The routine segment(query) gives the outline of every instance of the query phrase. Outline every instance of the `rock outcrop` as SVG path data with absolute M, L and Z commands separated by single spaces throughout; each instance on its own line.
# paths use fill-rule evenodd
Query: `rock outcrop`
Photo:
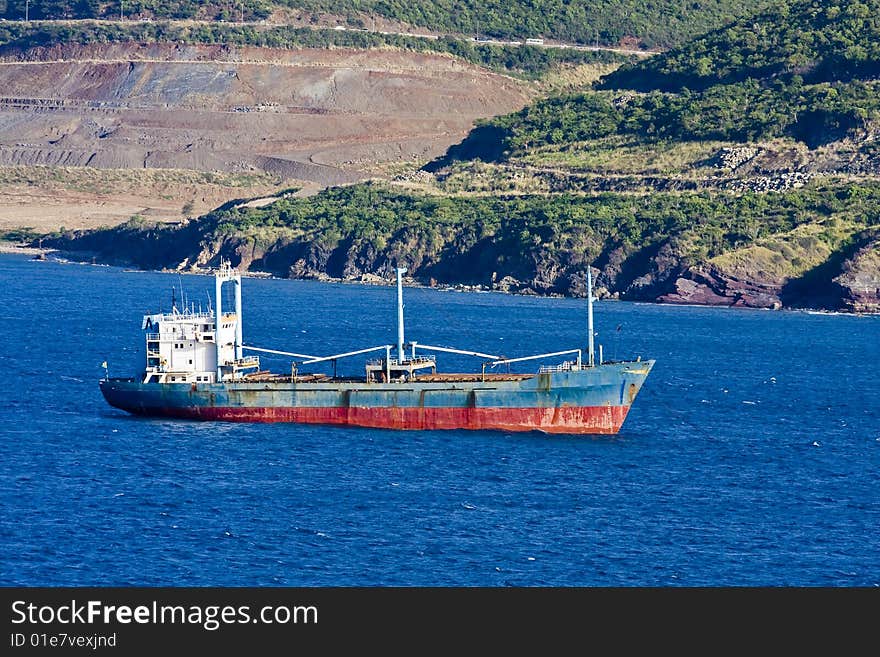
M 880 312 L 880 232 L 869 228 L 835 250 L 819 239 L 817 227 L 803 226 L 790 233 L 708 259 L 696 259 L 683 235 L 637 247 L 615 243 L 599 244 L 575 240 L 564 249 L 551 249 L 539 243 L 523 252 L 513 253 L 503 234 L 478 237 L 453 231 L 428 235 L 406 227 L 386 239 L 294 233 L 286 229 L 260 235 L 231 232 L 204 221 L 194 221 L 177 227 L 128 224 L 112 229 L 71 233 L 55 239 L 43 238 L 43 245 L 63 250 L 69 257 L 152 269 L 201 270 L 217 267 L 222 257 L 239 268 L 286 278 L 372 282 L 391 281 L 394 267 L 403 263 L 414 280 L 433 286 L 444 285 L 526 294 L 584 296 L 587 253 L 598 270 L 593 286 L 599 297 L 668 303 L 774 309 L 800 307 L 857 312 Z
M 783 304 L 779 297 L 781 286 L 746 280 L 741 280 L 725 275 L 713 267 L 697 267 L 684 271 L 673 283 L 673 288 L 670 292 L 657 296 L 659 302 L 672 303 L 778 309 L 782 308 Z
M 841 274 L 834 278 L 834 282 L 841 287 L 841 308 L 848 311 L 866 313 L 880 313 L 880 234 L 875 233 L 854 253 L 852 257 L 844 262 Z

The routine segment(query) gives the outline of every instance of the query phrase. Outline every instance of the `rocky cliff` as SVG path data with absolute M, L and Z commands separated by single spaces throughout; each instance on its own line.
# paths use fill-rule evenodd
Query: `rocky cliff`
M 627 233 L 614 221 L 603 227 L 592 221 L 580 224 L 566 220 L 536 222 L 531 206 L 519 198 L 492 210 L 507 217 L 481 215 L 487 200 L 461 199 L 449 207 L 463 213 L 468 207 L 480 217 L 472 222 L 428 197 L 423 206 L 396 207 L 393 203 L 412 202 L 411 197 L 393 197 L 362 187 L 357 191 L 348 188 L 309 199 L 278 200 L 274 209 L 220 211 L 182 225 L 152 224 L 137 220 L 112 229 L 74 232 L 42 240 L 42 245 L 56 248 L 74 258 L 153 269 L 200 270 L 214 268 L 223 259 L 244 270 L 289 278 L 375 282 L 391 280 L 394 266 L 407 266 L 411 276 L 425 285 L 463 285 L 523 294 L 584 296 L 586 263 L 598 268 L 596 283 L 599 296 L 639 301 L 762 308 L 815 308 L 856 312 L 880 312 L 880 213 L 867 224 L 833 217 L 801 224 L 763 236 L 743 237 L 743 227 L 728 226 L 723 238 L 711 238 L 712 224 L 696 225 L 686 215 L 678 226 L 655 223 L 647 216 Z M 545 199 L 535 199 L 535 207 L 549 214 Z M 805 211 L 802 202 L 792 210 L 794 216 Z M 661 203 L 682 202 L 674 196 Z M 670 224 L 668 216 L 657 220 Z

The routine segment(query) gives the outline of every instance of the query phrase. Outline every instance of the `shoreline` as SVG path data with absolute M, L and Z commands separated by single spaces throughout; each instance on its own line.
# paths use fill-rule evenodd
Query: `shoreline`
M 199 276 L 213 276 L 214 269 L 183 270 L 169 269 L 149 270 L 99 262 L 94 259 L 79 259 L 63 257 L 62 253 L 74 254 L 56 249 L 25 246 L 6 241 L 0 241 L 0 255 L 16 255 L 31 256 L 33 260 L 51 261 L 61 264 L 81 264 L 106 267 L 111 266 L 119 268 L 122 273 L 147 273 L 180 274 Z M 805 307 L 755 308 L 742 306 L 714 304 L 671 303 L 654 300 L 626 300 L 609 296 L 596 301 L 618 301 L 667 307 L 728 309 L 737 311 L 798 312 L 817 315 L 863 317 L 879 317 L 880 312 L 874 313 L 854 312 Z M 410 276 L 403 279 L 406 287 L 447 292 L 468 292 L 478 294 L 487 294 L 491 293 L 512 296 L 543 298 L 580 299 L 585 297 L 574 297 L 557 294 L 530 294 L 494 289 L 478 284 L 438 284 L 433 286 L 422 283 Z M 251 271 L 241 272 L 241 277 L 267 280 L 290 281 L 296 280 L 323 283 L 370 286 L 394 286 L 394 282 L 390 280 L 386 281 L 377 275 L 372 275 L 366 280 L 336 278 L 328 276 L 309 278 L 291 278 L 279 277 L 267 272 Z
M 43 248 L 21 245 L 11 242 L 0 240 L 0 254 L 14 254 L 38 256 L 46 256 L 59 251 L 57 249 L 49 248 Z

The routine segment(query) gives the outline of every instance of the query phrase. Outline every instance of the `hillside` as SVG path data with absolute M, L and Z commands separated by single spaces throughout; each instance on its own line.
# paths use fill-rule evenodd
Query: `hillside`
M 750 13 L 767 2 L 763 0 L 749 0 L 737 3 L 730 0 L 704 0 L 698 3 L 684 3 L 667 0 L 645 3 L 638 0 L 605 0 L 593 3 L 574 3 L 563 0 L 544 0 L 539 4 L 526 0 L 492 0 L 463 2 L 456 0 L 416 0 L 408 2 L 381 0 L 244 0 L 236 3 L 212 1 L 133 0 L 124 4 L 123 13 L 130 19 L 192 19 L 226 21 L 292 21 L 319 23 L 330 15 L 341 26 L 373 28 L 377 21 L 389 21 L 442 33 L 490 36 L 507 39 L 538 37 L 572 42 L 609 45 L 626 43 L 652 49 L 679 44 L 696 35 Z M 66 0 L 40 0 L 29 7 L 30 19 L 77 19 L 90 18 L 117 19 L 120 14 L 119 3 L 94 0 L 73 3 Z M 22 20 L 25 10 L 24 3 L 0 0 L 0 19 Z
M 625 58 L 615 53 L 488 44 L 448 38 L 426 39 L 403 34 L 326 29 L 332 22 L 324 17 L 316 25 L 234 24 L 215 21 L 86 21 L 0 22 L 0 174 L 1 230 L 24 226 L 42 230 L 92 227 L 117 223 L 135 215 L 175 222 L 232 200 L 264 196 L 295 185 L 308 195 L 326 186 L 417 168 L 466 134 L 474 120 L 519 108 L 543 89 L 563 85 L 612 69 Z M 124 181 L 123 193 L 109 195 L 105 190 L 116 181 Z M 52 3 L 32 3 L 31 11 L 48 11 Z M 141 185 L 134 184 L 132 173 L 143 172 Z M 68 3 L 65 10 L 82 9 L 86 4 Z M 90 177 L 78 169 L 102 169 Z
M 393 31 L 339 30 L 320 25 L 305 27 L 286 24 L 239 24 L 211 21 L 87 21 L 0 22 L 0 52 L 7 59 L 29 59 L 31 50 L 56 47 L 112 43 L 144 45 L 159 44 L 192 45 L 211 45 L 229 47 L 255 47 L 291 50 L 309 49 L 352 49 L 365 50 L 388 49 L 450 55 L 489 69 L 530 79 L 537 79 L 560 66 L 593 63 L 625 62 L 629 57 L 612 51 L 570 48 L 537 47 L 515 43 L 484 43 L 454 36 L 427 37 Z
M 0 227 L 81 227 L 115 223 L 135 215 L 180 219 L 183 206 L 190 201 L 199 214 L 231 199 L 251 197 L 295 185 L 318 189 L 382 173 L 388 167 L 409 167 L 437 156 L 466 133 L 474 120 L 523 106 L 535 94 L 528 85 L 447 56 L 401 51 L 328 50 L 320 49 L 288 50 L 244 47 L 125 43 L 28 49 L 25 59 L 0 53 L 0 178 L 7 178 L 2 167 L 16 167 L 14 180 L 0 188 Z M 116 178 L 132 178 L 123 172 L 144 172 L 140 185 L 130 185 L 125 197 L 81 190 L 81 177 L 73 171 L 66 175 L 74 185 L 46 184 L 46 173 L 36 169 L 24 177 L 21 167 L 83 167 L 113 171 Z M 179 180 L 201 180 L 200 174 L 271 177 L 254 185 L 217 187 L 209 183 L 169 187 L 143 170 L 180 170 Z
M 839 2 L 836 13 L 815 2 L 801 0 L 707 34 L 664 55 L 620 68 L 591 89 L 538 100 L 515 112 L 478 122 L 468 136 L 418 172 L 403 167 L 390 184 L 363 184 L 327 190 L 306 200 L 285 196 L 262 208 L 225 208 L 177 227 L 138 220 L 115 229 L 54 235 L 43 243 L 78 257 L 149 267 L 196 269 L 214 266 L 222 255 L 244 268 L 283 276 L 368 280 L 403 264 L 424 284 L 464 284 L 530 294 L 583 294 L 583 271 L 589 261 L 600 269 L 601 295 L 624 299 L 766 308 L 802 307 L 863 312 L 880 312 L 880 107 L 876 76 L 877 0 Z
M 296 51 L 155 44 L 151 46 L 114 45 L 69 47 L 29 51 L 30 60 L 0 66 L 0 83 L 3 89 L 3 115 L 0 121 L 0 163 L 85 165 L 118 168 L 170 167 L 221 171 L 282 170 L 295 178 L 334 183 L 356 180 L 360 174 L 343 166 L 360 155 L 368 160 L 384 161 L 392 150 L 394 160 L 442 152 L 456 133 L 463 134 L 476 117 L 491 115 L 527 101 L 530 92 L 523 84 L 447 58 L 414 53 L 306 50 Z
M 788 1 L 776 3 L 767 11 L 743 19 L 699 37 L 674 50 L 622 69 L 608 76 L 603 87 L 608 88 L 676 92 L 687 88 L 694 92 L 721 84 L 734 84 L 749 79 L 790 83 L 795 76 L 806 84 L 857 79 L 876 79 L 880 72 L 880 4 L 877 0 L 838 0 L 830 3 L 823 0 Z
M 780 174 L 799 174 L 788 178 L 798 183 L 817 174 L 876 175 L 879 171 L 877 137 L 880 119 L 880 0 L 847 0 L 829 8 L 814 0 L 787 5 L 716 31 L 667 53 L 622 67 L 605 77 L 594 90 L 541 100 L 519 112 L 493 120 L 477 129 L 467 141 L 431 168 L 436 170 L 457 160 L 477 159 L 539 169 L 575 174 L 571 185 L 589 185 L 589 175 L 607 178 L 604 184 L 638 189 L 740 186 L 758 178 L 757 188 L 767 185 L 766 178 L 776 176 L 771 185 L 787 184 Z
M 453 194 L 606 192 L 668 194 L 705 191 L 718 200 L 745 193 L 798 192 L 793 198 L 807 198 L 818 190 L 835 187 L 841 190 L 876 184 L 880 176 L 880 2 L 848 0 L 831 5 L 809 0 L 787 4 L 712 32 L 667 53 L 618 68 L 588 91 L 542 99 L 518 112 L 482 123 L 467 138 L 425 169 L 434 174 L 435 188 Z M 657 296 L 664 300 L 687 299 L 717 303 L 731 302 L 733 297 L 720 282 L 733 279 L 773 289 L 815 290 L 816 304 L 828 304 L 821 300 L 848 255 L 876 249 L 876 239 L 865 243 L 860 229 L 840 223 L 839 243 L 827 250 L 810 250 L 815 271 L 796 284 L 805 238 L 826 229 L 806 224 L 789 233 L 776 235 L 769 243 L 731 244 L 715 256 L 702 258 L 701 268 L 713 274 L 690 274 L 689 281 Z M 863 289 L 872 296 L 880 286 L 880 273 L 861 255 Z
M 519 293 L 583 295 L 585 264 L 598 266 L 600 295 L 626 299 L 771 308 L 810 307 L 867 312 L 880 312 L 880 286 L 875 255 L 880 244 L 880 182 L 870 186 L 839 186 L 777 194 L 659 194 L 651 196 L 607 194 L 594 197 L 566 194 L 551 196 L 438 197 L 409 194 L 371 184 L 332 189 L 309 199 L 282 198 L 267 207 L 220 210 L 178 227 L 137 221 L 106 230 L 58 235 L 42 241 L 72 257 L 150 268 L 193 269 L 216 267 L 222 257 L 245 270 L 268 272 L 282 277 L 354 280 L 372 280 L 376 275 L 390 279 L 394 266 L 407 266 L 412 276 L 426 284 L 463 284 Z

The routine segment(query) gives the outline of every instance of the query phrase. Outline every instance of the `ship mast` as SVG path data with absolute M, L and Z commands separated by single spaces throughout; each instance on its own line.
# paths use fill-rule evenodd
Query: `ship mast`
M 403 311 L 404 309 L 402 287 L 402 274 L 406 272 L 407 268 L 396 267 L 397 293 L 397 306 L 398 326 L 397 335 L 398 363 L 402 364 L 405 360 L 404 345 L 404 322 Z
M 219 268 L 215 273 L 215 342 L 217 346 L 217 367 L 216 372 L 217 382 L 222 381 L 222 369 L 225 364 L 221 358 L 221 349 L 229 339 L 226 335 L 227 331 L 223 324 L 223 310 L 222 287 L 225 282 L 230 282 L 234 284 L 235 290 L 234 302 L 235 308 L 235 317 L 234 335 L 230 341 L 233 345 L 233 361 L 241 360 L 243 344 L 241 314 L 242 310 L 241 287 L 241 277 L 231 266 L 229 262 L 221 260 Z
M 594 353 L 594 337 L 593 314 L 593 296 L 591 266 L 588 265 L 587 272 L 587 321 L 588 343 L 588 366 L 592 368 L 595 364 Z

